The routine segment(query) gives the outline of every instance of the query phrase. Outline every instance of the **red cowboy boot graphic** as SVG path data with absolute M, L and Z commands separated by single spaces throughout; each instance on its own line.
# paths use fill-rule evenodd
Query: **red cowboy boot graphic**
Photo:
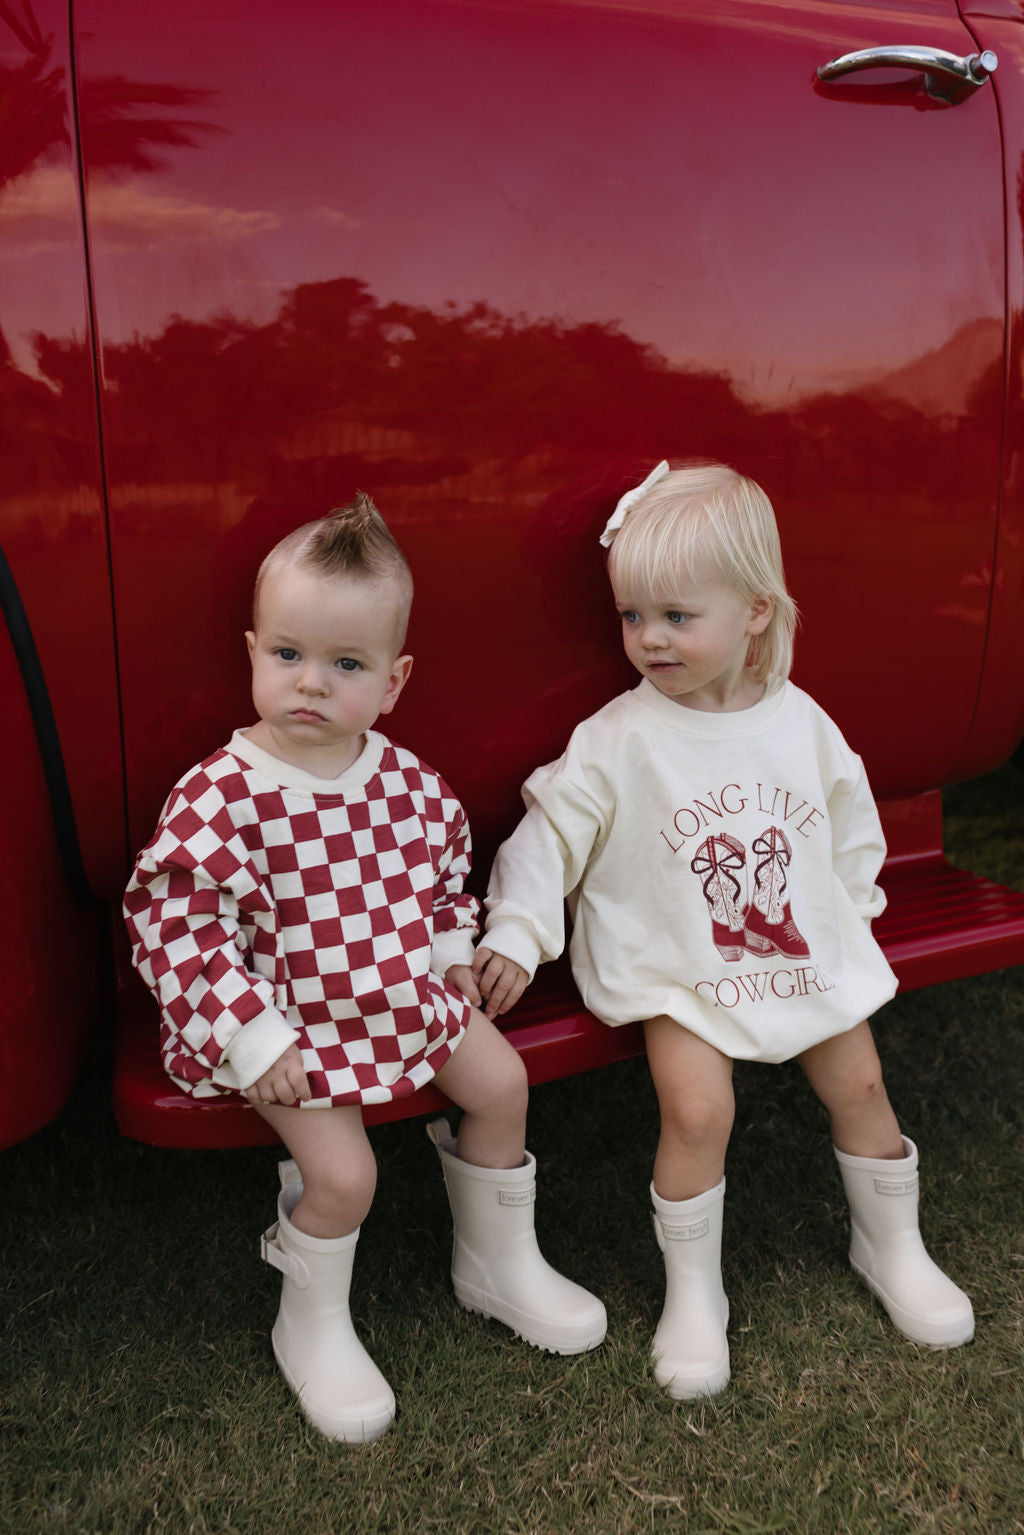
M 809 956 L 810 950 L 792 918 L 789 902 L 785 899 L 788 882 L 785 872 L 791 861 L 792 849 L 789 840 L 780 828 L 772 826 L 752 843 L 752 851 L 758 861 L 755 865 L 753 899 L 746 916 L 745 943 L 750 952 L 765 955 L 776 952 L 792 958 Z
M 709 837 L 698 849 L 689 867 L 701 879 L 703 893 L 710 909 L 713 941 L 723 959 L 736 962 L 744 957 L 744 932 L 748 903 L 746 897 L 746 852 L 741 842 L 729 835 L 723 833 Z

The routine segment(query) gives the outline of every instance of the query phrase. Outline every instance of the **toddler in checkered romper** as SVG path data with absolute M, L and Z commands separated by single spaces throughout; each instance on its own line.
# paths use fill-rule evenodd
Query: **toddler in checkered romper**
M 482 1011 L 472 968 L 477 902 L 462 889 L 469 866 L 469 833 L 464 812 L 444 781 L 423 762 L 372 728 L 397 702 L 413 662 L 403 651 L 413 583 L 401 551 L 369 498 L 359 494 L 350 506 L 294 531 L 271 551 L 258 572 L 249 645 L 257 721 L 182 778 L 167 801 L 154 835 L 138 856 L 124 903 L 134 962 L 161 1005 L 161 1050 L 168 1075 L 196 1098 L 240 1091 L 285 1143 L 293 1160 L 283 1163 L 277 1221 L 263 1238 L 263 1255 L 285 1275 L 273 1342 L 278 1364 L 311 1421 L 330 1438 L 359 1442 L 382 1435 L 394 1420 L 394 1395 L 352 1331 L 346 1299 L 358 1229 L 372 1202 L 377 1172 L 359 1106 L 409 1095 L 431 1079 L 464 1111 L 456 1140 L 443 1119 L 428 1128 L 440 1156 L 455 1223 L 452 1275 L 460 1303 L 504 1322 L 531 1343 L 565 1354 L 596 1347 L 604 1338 L 602 1303 L 546 1265 L 533 1237 L 534 1159 L 524 1148 L 528 1082 L 520 1057 Z

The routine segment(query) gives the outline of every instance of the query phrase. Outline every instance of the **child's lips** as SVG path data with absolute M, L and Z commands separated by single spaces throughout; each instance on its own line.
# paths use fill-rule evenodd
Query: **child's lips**
M 299 722 L 317 721 L 323 722 L 324 718 L 320 713 L 314 710 L 298 709 L 291 712 L 291 718 Z

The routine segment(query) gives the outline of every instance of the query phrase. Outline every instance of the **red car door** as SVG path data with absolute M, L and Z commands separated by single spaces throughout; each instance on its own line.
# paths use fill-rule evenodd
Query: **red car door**
M 792 582 L 804 616 L 797 672 L 863 750 L 880 793 L 901 796 L 938 785 L 964 742 L 981 676 L 999 486 L 1005 295 L 1002 164 L 996 96 L 991 83 L 954 105 L 928 95 L 920 70 L 880 68 L 822 84 L 818 67 L 854 49 L 911 43 L 965 56 L 977 50 L 953 3 L 499 3 L 440 0 L 244 7 L 218 0 L 141 9 L 129 0 L 79 0 L 76 10 L 88 229 L 103 372 L 103 415 L 132 835 L 143 839 L 169 782 L 248 711 L 240 636 L 254 561 L 278 532 L 362 486 L 372 489 L 414 554 L 420 582 L 415 631 L 423 680 L 403 707 L 406 738 L 443 761 L 468 798 L 486 843 L 513 814 L 522 774 L 561 743 L 566 719 L 621 684 L 590 555 L 576 557 L 574 516 L 625 474 L 664 455 L 716 454 L 763 481 L 780 509 Z M 557 551 L 531 537 L 537 515 L 554 517 L 586 601 L 568 595 Z M 147 125 L 132 167 L 108 145 Z M 482 720 L 437 700 L 486 697 Z

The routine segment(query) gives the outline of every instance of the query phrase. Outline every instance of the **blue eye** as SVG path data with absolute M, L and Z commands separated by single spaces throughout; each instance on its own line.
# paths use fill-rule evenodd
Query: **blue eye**
M 638 616 L 636 612 L 632 610 L 622 610 L 620 615 L 624 623 L 632 626 L 638 622 Z
M 688 615 L 677 610 L 668 610 L 666 614 L 668 621 L 672 624 L 678 625 L 683 624 L 688 621 Z
M 297 651 L 290 647 L 280 647 L 274 652 L 280 659 L 287 662 L 297 659 L 298 655 Z
M 351 657 L 343 657 L 338 660 L 336 664 L 340 669 L 351 672 L 360 669 L 360 663 Z

